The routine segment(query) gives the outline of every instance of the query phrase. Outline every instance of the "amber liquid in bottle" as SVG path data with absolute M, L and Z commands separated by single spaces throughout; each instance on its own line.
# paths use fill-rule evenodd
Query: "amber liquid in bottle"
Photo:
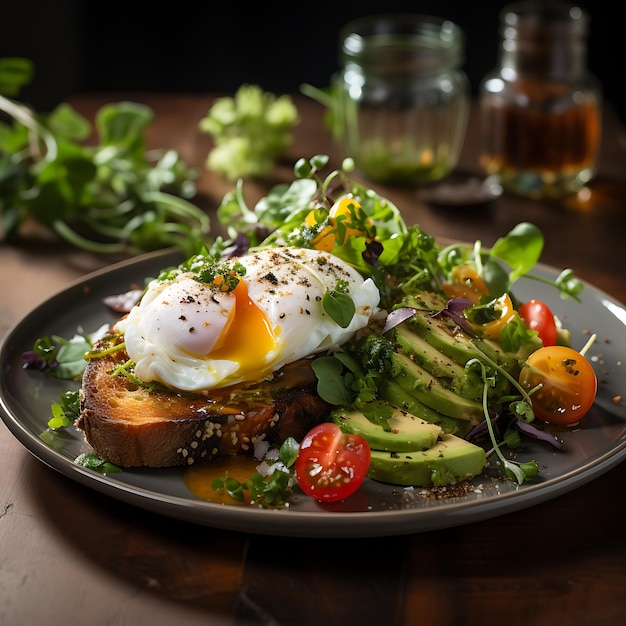
M 504 187 L 523 188 L 532 196 L 535 187 L 537 195 L 560 195 L 570 189 L 574 190 L 592 178 L 597 157 L 601 129 L 599 103 L 593 98 L 581 103 L 560 103 L 559 107 L 544 94 L 541 101 L 537 100 L 521 105 L 510 103 L 501 105 L 486 103 L 485 108 L 484 123 L 487 128 L 481 162 L 488 175 L 498 174 Z
M 482 134 L 481 164 L 487 174 L 499 180 L 504 189 L 533 198 L 549 197 L 556 198 L 580 191 L 595 175 L 601 132 L 601 96 L 598 83 L 585 66 L 588 15 L 577 6 L 561 3 L 548 4 L 528 1 L 505 6 L 501 14 L 501 42 L 498 67 L 482 80 L 480 99 Z

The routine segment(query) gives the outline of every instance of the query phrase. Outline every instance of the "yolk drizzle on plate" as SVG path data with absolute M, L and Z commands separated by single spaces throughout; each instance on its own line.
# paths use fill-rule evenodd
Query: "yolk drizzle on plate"
M 190 492 L 200 499 L 220 504 L 245 505 L 250 503 L 249 491 L 244 490 L 245 501 L 234 500 L 224 489 L 215 490 L 211 488 L 215 478 L 223 478 L 227 475 L 240 481 L 244 482 L 254 474 L 259 461 L 251 456 L 235 456 L 219 459 L 214 459 L 207 463 L 199 463 L 186 467 L 183 471 L 183 480 Z

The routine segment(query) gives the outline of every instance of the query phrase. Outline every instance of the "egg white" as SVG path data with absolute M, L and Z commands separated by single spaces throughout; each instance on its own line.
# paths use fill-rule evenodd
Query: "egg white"
M 157 381 L 173 389 L 184 391 L 202 391 L 269 377 L 284 365 L 302 358 L 337 349 L 367 324 L 377 310 L 381 295 L 372 280 L 363 278 L 357 271 L 330 253 L 298 248 L 271 248 L 240 257 L 236 260 L 247 268 L 244 280 L 250 302 L 249 317 L 259 329 L 237 326 L 242 304 L 232 292 L 221 292 L 212 285 L 201 284 L 191 274 L 181 273 L 171 280 L 151 282 L 143 298 L 117 326 L 117 330 L 124 333 L 127 354 L 135 363 L 135 375 L 143 381 Z M 339 281 L 345 281 L 347 292 L 355 304 L 356 312 L 347 328 L 340 327 L 323 311 L 322 300 L 325 293 L 336 288 Z M 246 337 L 237 336 L 243 327 Z

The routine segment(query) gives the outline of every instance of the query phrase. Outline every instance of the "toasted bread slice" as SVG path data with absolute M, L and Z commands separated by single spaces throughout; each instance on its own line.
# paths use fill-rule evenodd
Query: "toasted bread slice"
M 135 384 L 125 375 L 111 375 L 111 371 L 129 358 L 122 349 L 113 354 L 90 360 L 85 370 L 81 392 L 81 413 L 75 425 L 83 431 L 86 440 L 100 457 L 122 467 L 164 467 L 191 464 L 202 459 L 252 452 L 254 441 L 261 437 L 277 446 L 290 435 L 299 441 L 314 425 L 328 418 L 330 408 L 315 392 L 316 381 L 308 359 L 283 369 L 271 380 L 246 387 L 240 386 L 223 389 L 211 394 L 184 394 L 158 387 L 152 390 Z

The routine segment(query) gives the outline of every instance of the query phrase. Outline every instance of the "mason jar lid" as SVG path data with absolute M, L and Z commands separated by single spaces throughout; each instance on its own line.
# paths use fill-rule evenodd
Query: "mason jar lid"
M 443 67 L 457 68 L 463 62 L 464 43 L 465 39 L 463 31 L 458 25 L 447 19 L 419 14 L 389 14 L 367 16 L 351 21 L 343 27 L 340 33 L 340 61 L 342 65 L 357 64 L 372 71 L 398 74 L 409 71 L 416 72 L 426 72 L 439 70 Z

